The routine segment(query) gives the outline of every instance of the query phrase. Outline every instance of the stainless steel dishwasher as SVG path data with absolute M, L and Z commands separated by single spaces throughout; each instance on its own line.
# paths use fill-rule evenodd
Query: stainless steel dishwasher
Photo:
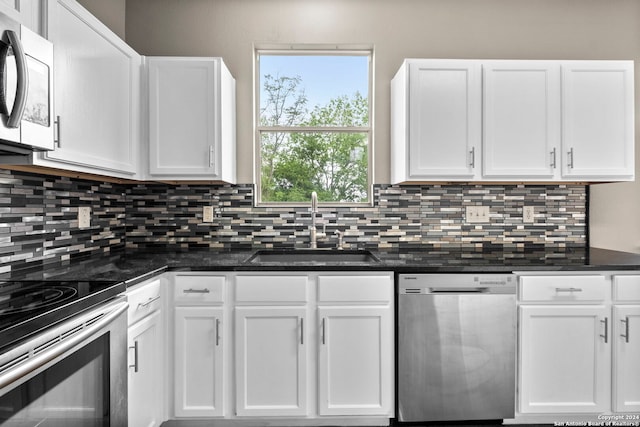
M 398 420 L 404 422 L 470 420 L 494 420 L 514 417 L 515 401 L 516 303 L 515 298 L 516 276 L 509 274 L 400 274 L 398 292 Z

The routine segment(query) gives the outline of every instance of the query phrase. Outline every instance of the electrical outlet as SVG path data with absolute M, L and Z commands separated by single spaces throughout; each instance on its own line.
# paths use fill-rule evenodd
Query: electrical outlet
M 82 207 L 78 207 L 78 227 L 81 228 L 86 228 L 90 227 L 91 211 L 91 207 L 87 207 L 86 206 Z
M 203 222 L 204 222 L 208 223 L 213 222 L 214 215 L 214 211 L 213 206 L 203 206 Z
M 532 206 L 523 206 L 523 222 L 526 223 L 533 223 L 534 221 L 534 207 Z
M 488 223 L 489 219 L 490 211 L 488 206 L 466 206 L 466 223 Z

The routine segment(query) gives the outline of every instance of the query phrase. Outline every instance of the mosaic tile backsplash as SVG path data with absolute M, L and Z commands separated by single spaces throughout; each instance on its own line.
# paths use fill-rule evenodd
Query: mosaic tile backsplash
M 0 170 L 0 273 L 39 263 L 67 259 L 77 256 L 126 248 L 183 250 L 190 249 L 246 250 L 260 248 L 309 247 L 310 206 L 292 208 L 254 207 L 254 189 L 252 185 L 176 185 L 151 183 L 115 184 Z M 325 231 L 327 237 L 318 239 L 318 247 L 336 246 L 338 239 L 335 230 L 343 231 L 345 246 L 351 248 L 384 249 L 460 248 L 464 247 L 547 248 L 560 249 L 571 246 L 584 246 L 587 241 L 587 187 L 580 185 L 430 185 L 403 186 L 375 185 L 373 206 L 332 208 L 320 206 L 317 218 L 318 231 Z M 465 221 L 465 207 L 474 205 L 489 206 L 491 220 L 487 223 L 470 224 Z M 84 229 L 77 228 L 77 210 L 78 206 L 90 206 L 92 210 L 91 227 Z M 534 206 L 534 223 L 523 223 L 522 205 Z M 214 222 L 203 223 L 202 206 L 214 206 Z

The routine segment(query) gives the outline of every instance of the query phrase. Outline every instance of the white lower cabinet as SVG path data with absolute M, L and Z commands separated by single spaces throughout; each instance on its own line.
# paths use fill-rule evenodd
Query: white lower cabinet
M 161 279 L 152 279 L 128 289 L 126 293 L 129 305 L 128 316 L 128 421 L 130 426 L 151 427 L 158 427 L 164 420 L 165 398 L 165 380 L 164 345 L 165 330 L 163 318 Z
M 637 413 L 640 409 L 640 301 L 640 275 L 601 273 L 585 275 L 521 275 L 519 281 L 519 353 L 518 416 L 522 422 L 551 422 L 574 419 L 578 416 L 590 416 L 597 422 L 599 414 L 624 413 Z
M 236 414 L 240 417 L 294 417 L 312 421 L 332 417 L 336 420 L 348 417 L 362 417 L 388 419 L 393 417 L 393 275 L 389 273 L 324 273 L 271 273 L 237 275 L 235 286 Z
M 183 272 L 169 273 L 173 280 L 174 407 L 172 419 L 198 418 L 238 425 L 387 425 L 394 414 L 393 272 L 268 272 L 210 273 Z
M 627 305 L 625 306 L 615 306 L 613 319 L 614 329 L 613 335 L 614 345 L 614 374 L 613 383 L 614 387 L 613 404 L 613 412 L 640 412 L 640 305 Z
M 392 361 L 392 348 L 391 311 L 389 306 L 375 307 L 359 307 L 348 306 L 344 307 L 318 307 L 318 318 L 321 328 L 318 375 L 319 383 L 319 400 L 318 409 L 320 415 L 389 415 L 391 411 L 393 362 Z
M 223 415 L 223 344 L 221 334 L 221 325 L 223 317 L 223 307 L 176 307 L 174 312 L 175 334 L 174 410 L 177 417 L 215 417 Z
M 613 279 L 614 292 L 613 297 L 613 334 L 612 338 L 613 346 L 613 411 L 619 413 L 640 413 L 640 280 L 640 275 L 615 275 Z
M 306 307 L 237 307 L 235 312 L 236 342 L 236 411 L 238 416 L 290 416 L 294 415 L 305 416 L 307 412 L 307 345 L 305 345 L 305 335 L 304 326 L 306 315 Z
M 225 390 L 225 363 L 224 350 L 227 343 L 225 332 L 225 310 L 224 306 L 227 276 L 218 274 L 185 274 L 175 274 L 173 292 L 175 307 L 173 311 L 174 317 L 173 345 L 174 351 L 174 384 L 173 397 L 175 418 L 184 418 L 219 417 L 224 416 Z
M 526 413 L 551 413 L 602 412 L 607 409 L 608 369 L 610 362 L 610 344 L 607 336 L 608 310 L 604 305 L 590 305 L 576 306 L 564 305 L 550 306 L 520 306 L 521 334 L 520 411 Z
M 130 327 L 128 331 L 129 349 L 128 390 L 129 398 L 129 412 L 128 419 L 129 425 L 144 427 L 160 426 L 161 422 L 161 407 L 162 400 L 157 398 L 158 392 L 161 388 L 161 374 L 163 367 L 158 357 L 160 353 L 162 334 L 161 330 L 160 313 L 157 311 Z

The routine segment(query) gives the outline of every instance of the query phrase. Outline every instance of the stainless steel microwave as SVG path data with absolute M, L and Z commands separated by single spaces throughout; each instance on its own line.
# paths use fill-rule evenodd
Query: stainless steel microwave
M 0 15 L 0 153 L 26 154 L 38 150 L 52 150 L 54 146 L 54 124 L 52 119 L 53 109 L 53 44 L 5 15 Z

